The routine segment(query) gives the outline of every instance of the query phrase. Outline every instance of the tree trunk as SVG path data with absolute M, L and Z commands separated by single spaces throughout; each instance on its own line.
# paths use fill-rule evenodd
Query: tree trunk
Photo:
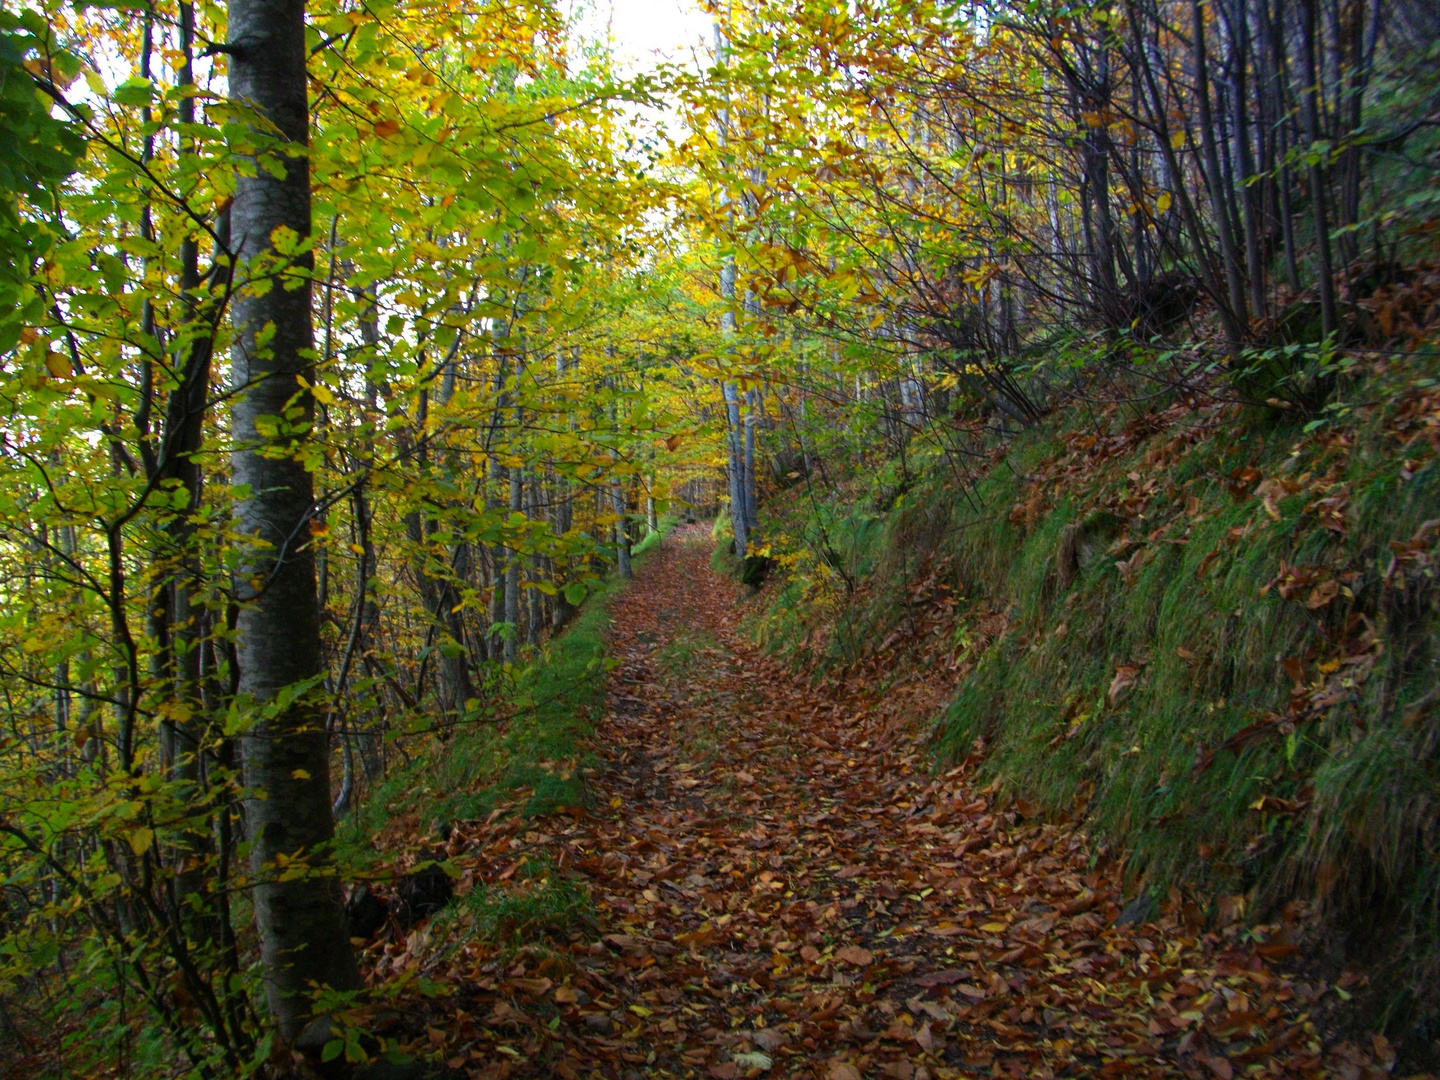
M 1225 299 L 1237 328 L 1247 337 L 1249 319 L 1243 272 L 1240 265 L 1238 249 L 1232 227 L 1232 207 L 1233 189 L 1227 184 L 1220 164 L 1217 143 L 1218 136 L 1211 107 L 1209 83 L 1209 63 L 1206 49 L 1204 15 L 1199 0 L 1191 0 L 1192 27 L 1197 99 L 1204 170 L 1217 230 L 1227 290 Z
M 728 473 L 731 517 L 734 536 L 734 551 L 737 558 L 743 561 L 748 551 L 748 535 L 744 478 L 743 453 L 739 395 L 735 385 L 727 380 L 722 386 L 726 410 L 728 454 Z
M 747 540 L 753 545 L 758 534 L 758 514 L 755 460 L 755 427 L 758 416 L 758 391 L 752 390 L 748 396 L 744 430 L 745 435 L 744 442 L 742 481 L 744 494 Z
M 612 485 L 612 502 L 613 512 L 618 518 L 614 526 L 614 535 L 617 571 L 620 577 L 627 578 L 632 576 L 629 538 L 627 524 L 627 501 L 623 484 L 617 478 Z
M 541 629 L 544 623 L 542 592 L 533 584 L 540 576 L 538 566 L 539 556 L 532 556 L 530 573 L 528 575 L 532 583 L 526 588 L 527 614 L 526 641 L 532 646 L 539 644 Z M 532 522 L 541 518 L 541 501 L 539 487 L 539 470 L 532 467 L 528 472 L 528 482 L 526 486 L 526 515 Z
M 1322 164 L 1322 158 L 1313 148 L 1322 138 L 1320 115 L 1322 106 L 1319 97 L 1320 72 L 1317 63 L 1317 23 L 1316 0 L 1301 0 L 1300 12 L 1303 66 L 1302 77 L 1302 116 L 1310 145 L 1307 149 L 1316 158 L 1309 168 L 1310 193 L 1316 233 L 1317 274 L 1322 316 L 1322 331 L 1327 338 L 1336 333 L 1338 326 L 1338 314 L 1334 289 L 1328 207 L 1328 171 Z
M 307 438 L 315 403 L 296 378 L 312 379 L 313 340 L 308 252 L 287 265 L 267 251 L 277 230 L 288 229 L 305 239 L 311 225 L 304 0 L 231 0 L 229 7 L 231 96 L 269 122 L 300 156 L 272 156 L 285 170 L 281 179 L 264 167 L 239 173 L 231 219 L 240 262 L 270 280 L 264 292 L 241 288 L 233 303 L 235 338 L 232 355 L 235 512 L 240 531 L 256 541 L 236 576 L 242 603 L 238 627 L 239 691 L 257 703 L 270 703 L 285 688 L 318 681 L 321 671 L 320 625 L 313 558 L 306 528 L 313 510 L 312 479 L 295 447 Z M 326 847 L 333 835 L 329 793 L 329 756 L 323 714 L 302 696 L 272 716 L 261 715 L 243 738 L 247 833 L 252 845 L 253 898 L 270 1009 L 284 1038 L 295 1038 L 311 1016 L 313 984 L 348 990 L 360 985 L 354 958 L 343 928 L 339 885 L 328 871 Z M 275 857 L 299 854 L 306 856 L 312 872 L 280 880 Z M 280 420 L 294 401 L 302 413 L 295 427 Z M 254 267 L 258 256 L 269 269 Z
M 504 620 L 509 626 L 503 649 L 504 662 L 513 664 L 517 661 L 520 630 L 520 552 L 515 547 L 507 547 L 504 575 Z M 523 473 L 520 467 L 512 465 L 509 469 L 509 509 L 512 518 L 523 511 Z M 521 407 L 516 406 L 517 432 L 522 424 Z
M 1245 0 L 1235 0 L 1230 14 L 1230 63 L 1232 74 L 1230 101 L 1235 161 L 1239 171 L 1237 192 L 1241 210 L 1250 308 L 1257 317 L 1264 318 L 1266 311 L 1265 271 L 1261 253 L 1259 201 L 1264 189 L 1255 176 L 1255 158 L 1251 146 L 1248 119 L 1248 83 L 1246 67 L 1250 51 L 1248 10 Z

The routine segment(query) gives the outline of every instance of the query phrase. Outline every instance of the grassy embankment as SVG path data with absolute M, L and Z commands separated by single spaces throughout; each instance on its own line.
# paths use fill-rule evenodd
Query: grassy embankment
M 1375 373 L 1349 391 L 1369 404 L 1317 426 L 1219 404 L 1142 412 L 1130 406 L 1066 409 L 993 451 L 989 467 L 964 480 L 944 454 L 916 447 L 905 473 L 892 461 L 822 496 L 796 488 L 772 503 L 766 535 L 790 572 L 756 626 L 762 639 L 823 675 L 897 640 L 954 670 L 958 691 L 935 724 L 934 743 L 940 765 L 981 754 L 980 775 L 1053 814 L 1080 813 L 1099 836 L 1125 852 L 1137 886 L 1159 896 L 1176 884 L 1206 905 L 1234 896 L 1253 914 L 1275 915 L 1288 900 L 1303 899 L 1318 916 L 1331 962 L 1387 973 L 1371 1005 L 1393 1031 L 1436 1022 L 1435 977 L 1440 970 L 1437 746 L 1440 646 L 1434 574 L 1440 520 L 1440 468 L 1434 443 L 1440 400 L 1434 381 L 1410 372 Z M 926 603 L 942 605 L 945 640 L 909 641 L 904 630 Z
M 458 725 L 445 739 L 429 738 L 420 752 L 376 787 L 361 812 L 339 827 L 341 863 L 355 878 L 375 877 L 375 868 L 408 849 L 425 850 L 449 824 L 488 818 L 495 811 L 538 817 L 587 802 L 584 773 L 589 757 L 586 742 L 601 714 L 610 664 L 607 651 L 608 607 L 624 589 L 625 581 L 613 575 L 594 589 L 564 631 L 541 646 L 505 689 L 500 721 Z M 477 885 L 438 921 L 438 938 L 467 936 L 512 943 L 565 930 L 585 917 L 590 905 L 586 893 L 542 858 L 529 858 L 506 886 Z M 671 521 L 636 545 L 633 555 L 639 568 L 647 552 L 659 545 Z

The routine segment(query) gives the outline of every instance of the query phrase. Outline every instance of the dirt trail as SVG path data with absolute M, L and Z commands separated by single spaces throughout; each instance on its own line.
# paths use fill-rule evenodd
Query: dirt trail
M 1024 807 L 999 808 L 960 770 L 936 778 L 918 733 L 924 723 L 896 724 L 896 699 L 852 682 L 813 690 L 739 638 L 737 590 L 708 569 L 709 537 L 695 528 L 671 536 L 614 608 L 611 712 L 597 733 L 593 812 L 546 833 L 526 834 L 587 885 L 600 926 L 566 955 L 526 953 L 479 994 L 486 1037 L 470 1044 L 469 1067 L 489 1076 L 861 1077 L 1056 1076 L 1379 1076 L 1387 1047 L 1323 1046 L 1310 1018 L 1334 990 L 1289 979 L 1270 965 L 1292 951 L 1278 931 L 1200 930 L 1196 912 L 1177 902 L 1141 924 L 1115 927 L 1123 899 L 1111 875 L 1093 870 L 1088 840 L 1073 828 L 1030 819 Z

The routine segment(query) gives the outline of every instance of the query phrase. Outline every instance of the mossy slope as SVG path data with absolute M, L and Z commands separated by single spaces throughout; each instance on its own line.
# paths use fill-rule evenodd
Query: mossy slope
M 1337 961 L 1381 966 L 1398 956 L 1406 988 L 1381 1004 L 1398 1024 L 1419 1023 L 1435 1003 L 1413 997 L 1437 972 L 1437 743 L 1434 704 L 1440 692 L 1434 559 L 1440 535 L 1440 468 L 1425 429 L 1440 402 L 1427 383 L 1392 398 L 1381 375 L 1366 396 L 1385 402 L 1321 428 L 1246 418 L 1223 404 L 1139 414 L 1127 407 L 1065 411 L 995 451 L 988 469 L 965 477 L 939 450 L 914 453 L 904 476 L 890 463 L 849 485 L 840 499 L 779 505 L 769 528 L 792 575 L 758 625 L 761 637 L 822 673 L 893 641 L 923 591 L 945 590 L 954 611 L 953 631 L 939 653 L 964 675 L 934 734 L 938 760 L 944 765 L 979 752 L 987 778 L 1057 813 L 1083 813 L 1094 831 L 1125 850 L 1138 883 L 1157 890 L 1175 883 L 1208 900 L 1239 894 L 1258 913 L 1299 897 L 1324 914 Z M 804 617 L 802 599 L 824 615 Z

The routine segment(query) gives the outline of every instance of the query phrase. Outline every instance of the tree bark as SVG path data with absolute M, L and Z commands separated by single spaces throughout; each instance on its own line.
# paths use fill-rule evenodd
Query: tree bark
M 315 404 L 297 378 L 311 379 L 313 348 L 309 253 L 282 260 L 270 250 L 278 229 L 308 237 L 311 222 L 304 0 L 230 0 L 229 13 L 231 97 L 273 125 L 286 144 L 284 156 L 265 150 L 285 168 L 281 179 L 262 167 L 238 175 L 231 223 L 240 263 L 249 270 L 233 305 L 235 338 L 232 355 L 235 512 L 240 531 L 255 541 L 237 575 L 242 605 L 238 627 L 239 691 L 257 704 L 271 704 L 284 688 L 317 681 L 321 671 L 320 616 L 307 529 L 313 510 L 313 482 L 299 452 L 309 435 Z M 269 716 L 261 715 L 243 738 L 247 833 L 252 844 L 253 898 L 270 1007 L 283 1037 L 295 1038 L 312 1015 L 312 983 L 344 990 L 360 986 L 355 960 L 344 932 L 338 882 L 329 873 L 328 845 L 334 835 L 329 796 L 329 756 L 323 715 L 302 697 Z M 276 871 L 277 855 L 293 860 L 298 852 L 311 870 L 283 881 Z
M 1216 225 L 1227 289 L 1226 297 L 1234 323 L 1245 334 L 1248 330 L 1249 318 L 1244 279 L 1232 226 L 1231 201 L 1235 192 L 1226 182 L 1219 160 L 1216 128 L 1211 106 L 1209 82 L 1209 63 L 1205 40 L 1204 13 L 1198 0 L 1191 0 L 1192 29 L 1199 125 L 1206 185 L 1209 191 Z
M 1316 0 L 1301 0 L 1300 13 L 1303 66 L 1302 79 L 1301 110 L 1306 136 L 1310 144 L 1307 150 L 1313 157 L 1313 163 L 1309 166 L 1310 192 L 1316 235 L 1317 280 L 1322 316 L 1322 330 L 1327 339 L 1338 330 L 1338 314 L 1334 289 L 1328 205 L 1328 172 L 1314 147 L 1323 137 L 1321 127 L 1320 74 L 1317 62 L 1317 23 Z

